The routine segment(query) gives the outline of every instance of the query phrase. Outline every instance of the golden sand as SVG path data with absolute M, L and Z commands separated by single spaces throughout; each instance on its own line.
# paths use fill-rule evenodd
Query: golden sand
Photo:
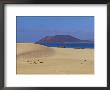
M 83 49 L 67 48 L 49 47 L 43 46 L 43 45 L 28 43 L 17 43 L 17 60 L 16 62 L 17 66 L 16 70 L 17 74 L 94 74 L 94 49 Z

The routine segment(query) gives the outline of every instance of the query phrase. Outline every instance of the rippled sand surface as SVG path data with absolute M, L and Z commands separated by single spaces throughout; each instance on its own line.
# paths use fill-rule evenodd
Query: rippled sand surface
M 17 67 L 16 70 L 17 74 L 94 74 L 94 49 L 83 49 L 65 48 L 51 47 L 47 47 L 42 45 L 29 43 L 17 43 L 17 58 L 16 63 Z

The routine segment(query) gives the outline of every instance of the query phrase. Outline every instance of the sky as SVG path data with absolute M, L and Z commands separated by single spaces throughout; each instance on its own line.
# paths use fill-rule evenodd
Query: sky
M 46 36 L 63 35 L 69 35 L 73 36 L 82 40 L 92 40 L 93 42 L 94 38 L 94 16 L 17 16 L 16 19 L 16 32 L 17 36 L 16 34 L 17 40 L 15 41 L 20 42 L 35 42 Z

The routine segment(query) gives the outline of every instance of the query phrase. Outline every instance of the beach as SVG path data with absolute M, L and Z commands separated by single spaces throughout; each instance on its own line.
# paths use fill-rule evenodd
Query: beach
M 17 49 L 16 54 L 17 58 L 16 63 L 16 74 L 94 74 L 94 49 L 90 48 L 86 48 L 82 49 L 78 48 L 70 48 L 52 47 L 48 47 L 43 45 L 30 43 L 17 43 L 16 45 Z

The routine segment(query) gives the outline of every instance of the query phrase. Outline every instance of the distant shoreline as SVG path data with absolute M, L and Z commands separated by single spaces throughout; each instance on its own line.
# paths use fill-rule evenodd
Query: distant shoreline
M 68 48 L 84 48 L 82 49 L 87 48 L 94 48 L 94 43 L 65 43 L 67 44 L 63 43 L 38 43 L 38 44 L 50 47 L 55 47 Z
M 74 43 L 72 47 L 71 45 L 72 45 L 71 43 L 70 45 L 69 47 L 67 43 L 67 45 L 65 44 L 40 44 L 38 43 L 40 45 L 47 46 L 45 47 L 50 47 L 63 48 L 68 48 L 81 49 L 94 49 L 94 45 L 93 43 L 91 47 L 91 44 L 87 45 L 88 46 L 80 45 L 79 43 L 79 46 L 76 42 L 75 44 L 77 45 L 74 45 Z M 16 43 L 19 44 L 26 44 L 26 43 Z M 33 43 L 33 44 L 37 44 L 35 43 Z M 28 44 L 30 43 L 27 43 L 27 45 Z M 31 43 L 31 44 L 32 44 L 32 43 Z

